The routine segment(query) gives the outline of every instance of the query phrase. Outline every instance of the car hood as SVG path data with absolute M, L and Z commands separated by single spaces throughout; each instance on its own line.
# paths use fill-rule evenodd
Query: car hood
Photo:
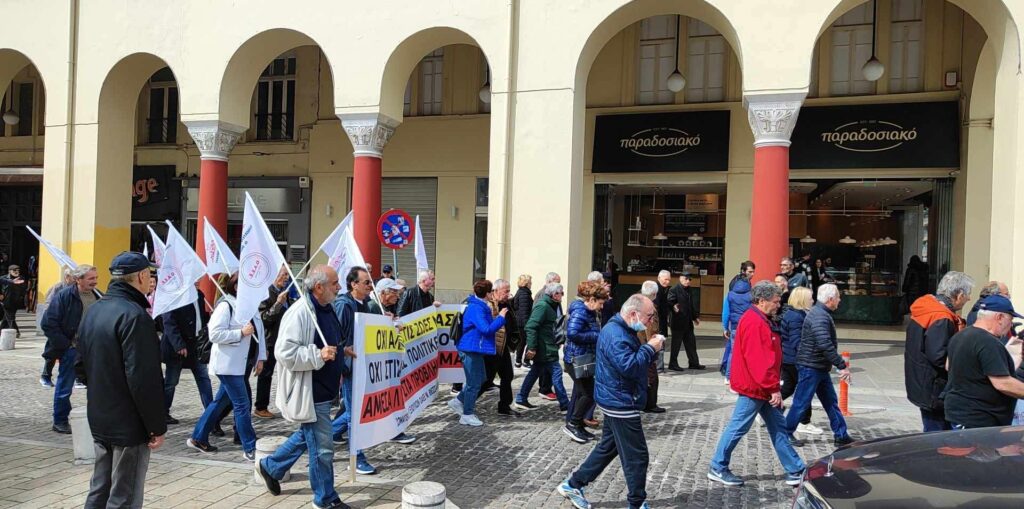
M 1024 507 L 1024 427 L 1017 426 L 916 434 L 856 443 L 809 464 L 806 482 L 835 509 L 849 508 L 984 507 Z

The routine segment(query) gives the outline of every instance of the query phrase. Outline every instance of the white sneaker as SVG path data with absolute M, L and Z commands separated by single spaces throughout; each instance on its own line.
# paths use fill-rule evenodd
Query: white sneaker
M 447 404 L 450 409 L 456 414 L 461 416 L 463 413 L 463 403 L 456 398 L 452 398 Z
M 482 426 L 483 422 L 478 419 L 476 415 L 472 414 L 468 415 L 462 415 L 458 423 L 471 426 Z
M 725 378 L 723 381 L 724 385 L 729 386 L 730 384 L 730 382 L 728 378 Z
M 819 435 L 823 434 L 824 430 L 812 424 L 802 424 L 802 423 L 797 426 L 796 431 L 803 434 L 815 435 Z
M 757 423 L 760 427 L 765 427 L 766 425 L 763 419 L 760 415 L 761 414 L 756 414 L 755 419 Z

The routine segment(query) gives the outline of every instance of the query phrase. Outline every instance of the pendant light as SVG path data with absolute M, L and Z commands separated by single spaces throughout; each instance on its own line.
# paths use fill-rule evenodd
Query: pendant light
M 852 238 L 848 235 L 846 235 L 846 236 L 838 241 L 841 244 L 856 244 L 857 240 Z
M 11 109 L 8 109 L 2 116 L 3 122 L 8 125 L 15 125 L 19 123 L 20 119 L 19 115 Z
M 485 67 L 485 83 L 479 91 L 478 95 L 480 100 L 484 103 L 490 103 L 491 99 L 491 93 L 490 78 L 489 67 Z
M 872 55 L 862 68 L 862 73 L 864 78 L 869 81 L 874 82 L 880 79 L 884 73 L 885 69 L 884 65 L 878 60 L 875 54 L 875 50 L 877 26 L 877 0 L 873 0 L 872 25 Z
M 681 16 L 677 15 L 676 49 L 676 55 L 675 59 L 676 65 L 673 73 L 668 76 L 666 85 L 669 90 L 675 93 L 682 91 L 685 87 L 686 83 L 686 79 L 678 69 L 678 65 L 680 49 L 680 30 Z
M 816 243 L 817 240 L 809 235 L 809 233 L 802 238 L 798 241 L 805 244 L 808 243 Z
M 701 241 L 704 239 L 703 238 L 700 234 L 695 232 L 687 238 L 688 240 L 693 241 Z

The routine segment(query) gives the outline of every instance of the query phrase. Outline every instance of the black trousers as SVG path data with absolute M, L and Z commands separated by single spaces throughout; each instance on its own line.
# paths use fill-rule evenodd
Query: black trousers
M 267 358 L 264 362 L 263 368 L 261 372 L 257 377 L 257 386 L 254 406 L 256 410 L 267 410 L 269 403 L 273 374 L 276 364 L 276 360 L 273 349 L 273 345 L 267 345 Z
M 799 376 L 796 364 L 782 364 L 781 373 L 782 384 L 781 389 L 781 395 L 784 401 L 795 393 Z M 805 413 L 801 416 L 800 421 L 803 424 L 809 424 L 811 417 L 811 409 L 809 405 Z
M 48 378 L 52 378 L 52 374 L 56 361 L 52 359 L 44 359 L 44 364 L 43 368 L 41 372 L 41 376 Z
M 12 328 L 16 330 L 19 335 L 20 331 L 16 321 L 16 317 L 17 309 L 2 308 L 3 315 L 0 319 L 0 329 Z
M 567 422 L 574 426 L 582 426 L 590 408 L 594 402 L 594 377 L 580 378 L 576 378 L 573 363 L 563 363 L 565 372 L 568 373 L 573 382 L 572 392 L 568 409 L 566 413 Z
M 522 364 L 525 351 L 525 346 L 526 341 L 521 339 L 516 349 L 516 357 L 515 359 L 517 364 Z
M 648 369 L 648 383 L 647 398 L 645 410 L 650 410 L 657 407 L 659 382 L 659 376 L 656 362 L 652 362 Z
M 486 388 L 494 385 L 493 379 L 496 374 L 499 379 L 499 396 L 498 411 L 505 411 L 510 410 L 513 399 L 513 394 L 512 383 L 514 375 L 511 353 L 507 347 L 502 352 L 492 356 L 485 356 L 485 366 L 487 371 L 485 380 L 481 387 L 480 394 L 482 395 Z
M 678 358 L 681 345 L 685 350 L 689 367 L 695 367 L 700 364 L 696 345 L 696 340 L 692 321 L 688 325 L 681 323 L 677 326 L 673 323 L 672 332 L 672 338 L 670 360 L 670 367 L 679 367 Z

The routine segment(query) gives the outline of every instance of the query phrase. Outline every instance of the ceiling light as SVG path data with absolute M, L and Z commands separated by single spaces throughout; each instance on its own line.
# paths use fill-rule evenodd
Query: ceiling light
M 653 236 L 652 239 L 655 240 L 666 240 L 669 238 L 663 233 L 659 233 Z
M 671 91 L 675 93 L 682 91 L 685 87 L 686 83 L 685 77 L 676 69 L 667 79 L 667 88 Z
M 802 238 L 800 240 L 801 243 L 815 243 L 816 239 L 807 234 Z
M 688 240 L 693 241 L 699 241 L 703 240 L 703 237 L 698 233 L 694 233 L 688 237 L 687 238 Z
M 848 235 L 838 241 L 841 244 L 856 244 L 857 240 L 853 239 Z
M 20 119 L 19 115 L 14 111 L 9 109 L 9 110 L 5 112 L 2 116 L 3 122 L 9 125 L 15 125 L 19 123 Z

